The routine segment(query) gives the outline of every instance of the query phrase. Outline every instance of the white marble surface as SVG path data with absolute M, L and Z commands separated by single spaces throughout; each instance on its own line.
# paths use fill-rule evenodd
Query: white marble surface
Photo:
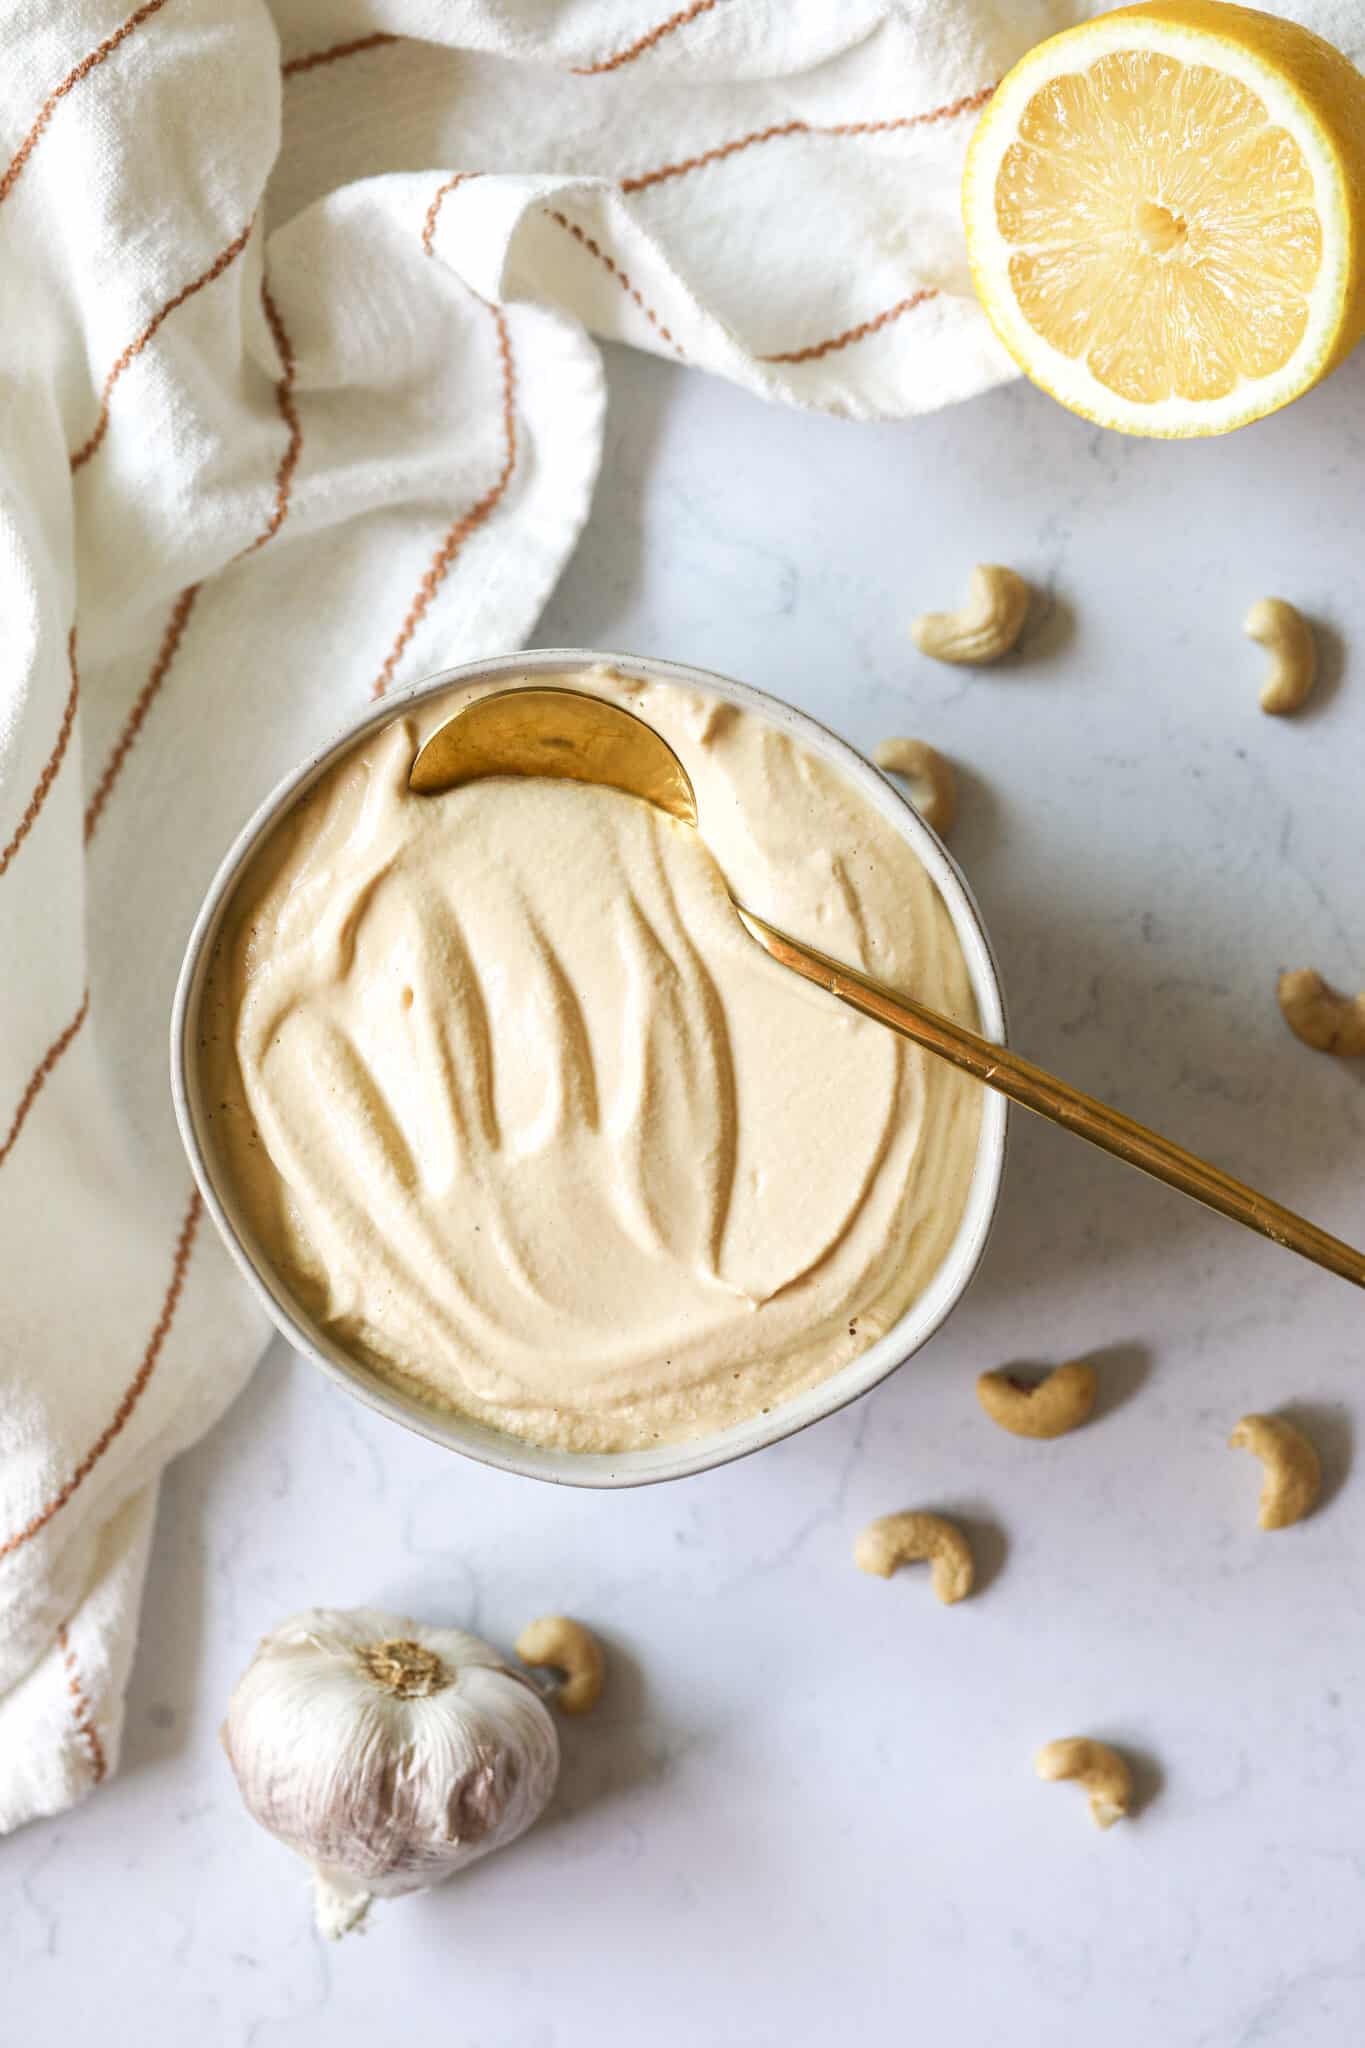
M 634 1495 L 563 1492 L 470 1467 L 366 1413 L 277 1348 L 226 1422 L 167 1477 L 121 1776 L 83 1809 L 0 1850 L 3 2041 L 351 2048 L 410 2036 L 463 2048 L 692 2048 L 910 2039 L 974 2048 L 1338 2048 L 1365 2032 L 1365 1483 L 1350 1454 L 1365 1388 L 1360 1297 L 1044 1128 L 1018 1120 L 997 1238 L 967 1303 L 924 1355 L 855 1409 L 741 1466 Z M 542 638 L 676 654 L 785 693 L 866 747 L 896 730 L 930 737 L 964 767 L 957 848 L 1000 948 L 1017 1043 L 1359 1240 L 1364 1237 L 1365 1075 L 1301 1049 L 1281 1027 L 1272 989 L 1281 964 L 1318 964 L 1353 989 L 1365 985 L 1365 678 L 1341 651 L 1365 645 L 1360 539 L 1365 355 L 1293 412 L 1225 442 L 1163 447 L 1094 432 L 1023 387 L 916 425 L 870 429 L 770 411 L 716 382 L 616 354 L 608 456 L 593 524 L 545 620 Z M 214 1735 L 228 1687 L 264 1626 L 301 1604 L 375 1601 L 468 1623 L 505 1642 L 531 1613 L 561 1602 L 599 1623 L 613 1649 L 613 1690 L 596 1720 L 570 1730 L 559 1803 L 533 1837 L 440 1892 L 378 1911 L 367 1936 L 328 1950 L 312 1935 L 300 1869 L 244 1818 Z M 905 637 L 914 610 L 951 601 L 978 557 L 1006 560 L 1053 588 L 1054 610 L 1021 659 L 991 674 L 933 668 Z M 942 1610 L 921 1577 L 861 1578 L 849 1550 L 865 1517 L 920 1501 L 962 1512 L 978 1533 L 986 1583 L 970 1604 Z M 1084 1434 L 1048 1447 L 1014 1442 L 980 1417 L 971 1384 L 986 1364 L 1100 1354 L 1103 1412 Z M 1256 1529 L 1256 1467 L 1223 1446 L 1242 1411 L 1287 1403 L 1307 1416 L 1325 1451 L 1329 1499 L 1313 1522 L 1276 1537 Z M 1239 637 L 1246 603 L 1275 590 L 1327 623 L 1328 678 L 1306 717 L 1275 723 L 1255 708 L 1261 655 Z M 1114 1735 L 1142 1759 L 1142 1817 L 1100 1836 L 1077 1789 L 1034 1781 L 1034 1746 L 1075 1729 Z

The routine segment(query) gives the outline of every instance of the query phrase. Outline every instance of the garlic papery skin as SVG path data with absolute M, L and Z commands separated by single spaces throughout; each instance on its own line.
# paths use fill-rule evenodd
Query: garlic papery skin
M 307 1860 L 315 1873 L 318 1928 L 331 1939 L 359 1923 L 372 1899 L 426 1888 L 521 1834 L 542 1812 L 558 1780 L 559 1746 L 555 1722 L 528 1678 L 508 1668 L 497 1651 L 475 1636 L 371 1609 L 312 1609 L 285 1620 L 263 1639 L 230 1699 L 221 1737 L 247 1809 L 261 1825 Z

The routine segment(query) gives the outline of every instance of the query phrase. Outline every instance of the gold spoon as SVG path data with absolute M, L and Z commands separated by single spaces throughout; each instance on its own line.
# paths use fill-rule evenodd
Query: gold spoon
M 737 903 L 737 914 L 753 938 L 779 963 L 1023 1106 L 1247 1227 L 1363 1288 L 1365 1256 L 1214 1166 L 997 1044 L 783 933 Z M 551 686 L 522 686 L 479 697 L 439 728 L 418 752 L 408 782 L 416 794 L 436 794 L 476 780 L 509 775 L 563 778 L 612 787 L 636 796 L 695 828 L 700 820 L 689 776 L 665 740 L 635 714 L 585 692 Z

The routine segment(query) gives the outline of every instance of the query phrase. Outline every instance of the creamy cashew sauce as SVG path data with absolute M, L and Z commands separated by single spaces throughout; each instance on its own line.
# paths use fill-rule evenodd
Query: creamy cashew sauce
M 976 1157 L 979 1108 L 975 1086 L 770 961 L 738 923 L 729 898 L 968 1022 L 975 1017 L 967 970 L 946 907 L 918 857 L 835 766 L 760 716 L 699 692 L 595 671 L 562 679 L 633 707 L 671 742 L 695 783 L 702 834 L 618 792 L 547 780 L 484 781 L 434 798 L 410 795 L 406 777 L 420 742 L 482 687 L 425 700 L 358 745 L 286 816 L 240 881 L 210 967 L 200 1048 L 211 1133 L 261 1251 L 299 1303 L 350 1353 L 411 1393 L 522 1438 L 579 1451 L 615 1451 L 686 1439 L 754 1416 L 832 1374 L 885 1333 L 937 1273 L 960 1224 Z

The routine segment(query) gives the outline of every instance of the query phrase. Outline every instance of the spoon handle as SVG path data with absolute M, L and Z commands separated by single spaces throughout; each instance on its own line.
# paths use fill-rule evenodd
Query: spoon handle
M 999 1045 L 805 945 L 737 905 L 747 930 L 776 961 L 1016 1102 L 1231 1219 L 1360 1287 L 1365 1287 L 1365 1256 L 1286 1208 L 1153 1131 Z

